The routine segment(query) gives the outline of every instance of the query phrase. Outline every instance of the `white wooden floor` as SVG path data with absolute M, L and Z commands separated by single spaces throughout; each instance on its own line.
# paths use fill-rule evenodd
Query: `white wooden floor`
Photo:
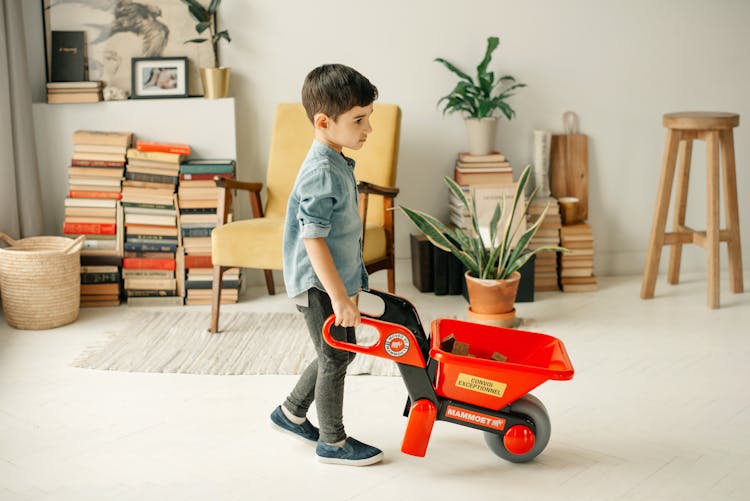
M 106 372 L 71 368 L 69 364 L 85 348 L 126 325 L 140 309 L 125 307 L 83 310 L 75 324 L 49 331 L 15 331 L 0 319 L 0 500 L 352 500 L 556 499 L 750 500 L 750 293 L 730 295 L 723 276 L 721 310 L 706 308 L 704 276 L 695 275 L 674 288 L 660 276 L 655 300 L 639 300 L 640 277 L 600 278 L 601 290 L 595 293 L 538 293 L 536 302 L 516 305 L 528 328 L 563 339 L 576 369 L 575 379 L 565 382 L 549 381 L 534 391 L 550 412 L 553 434 L 546 450 L 533 462 L 522 466 L 501 461 L 486 448 L 480 432 L 442 422 L 435 425 L 426 458 L 415 458 L 399 453 L 405 419 L 400 415 L 406 395 L 400 378 L 359 376 L 348 379 L 345 409 L 347 432 L 386 451 L 383 464 L 362 468 L 321 465 L 314 460 L 312 447 L 270 430 L 267 417 L 295 382 L 294 376 L 203 376 Z M 414 301 L 425 325 L 438 316 L 463 318 L 466 305 L 462 298 L 420 294 L 409 284 L 409 270 L 400 270 L 399 293 Z M 268 298 L 261 289 L 252 289 L 241 303 L 225 309 L 294 311 L 283 294 Z

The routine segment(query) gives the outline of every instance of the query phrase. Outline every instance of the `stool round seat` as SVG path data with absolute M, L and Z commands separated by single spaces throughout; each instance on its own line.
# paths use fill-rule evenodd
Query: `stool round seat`
M 723 112 L 702 112 L 684 112 L 668 113 L 663 116 L 663 126 L 670 129 L 689 130 L 718 130 L 731 129 L 739 125 L 739 114 Z

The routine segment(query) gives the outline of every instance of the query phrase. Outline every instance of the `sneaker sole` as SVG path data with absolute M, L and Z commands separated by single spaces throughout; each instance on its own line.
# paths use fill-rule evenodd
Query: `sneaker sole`
M 352 466 L 366 466 L 374 464 L 382 461 L 384 455 L 383 452 L 371 457 L 357 460 L 336 458 L 330 458 L 321 456 L 317 456 L 317 458 L 320 463 L 331 464 L 336 464 Z
M 275 430 L 283 433 L 295 438 L 300 441 L 307 444 L 313 444 L 317 445 L 317 441 L 306 438 L 298 434 L 284 428 L 277 424 L 271 420 L 270 423 L 271 427 Z

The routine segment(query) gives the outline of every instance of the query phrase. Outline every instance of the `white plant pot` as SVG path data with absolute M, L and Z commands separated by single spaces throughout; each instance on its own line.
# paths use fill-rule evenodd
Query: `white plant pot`
M 479 119 L 473 118 L 466 118 L 465 121 L 468 137 L 469 149 L 469 153 L 473 155 L 485 155 L 495 151 L 495 147 L 497 131 L 498 118 L 493 117 Z

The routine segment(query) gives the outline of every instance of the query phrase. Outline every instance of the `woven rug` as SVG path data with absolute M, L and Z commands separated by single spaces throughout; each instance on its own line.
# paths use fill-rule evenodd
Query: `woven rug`
M 231 375 L 300 374 L 316 355 L 302 315 L 295 313 L 278 313 L 224 312 L 221 316 L 221 334 L 210 334 L 207 330 L 210 315 L 206 312 L 158 312 L 137 313 L 125 328 L 111 336 L 100 345 L 87 348 L 73 363 L 74 367 L 115 371 Z M 396 364 L 390 360 L 358 354 L 348 369 L 348 374 L 399 375 Z M 371 328 L 358 331 L 358 344 L 372 344 L 377 334 Z

